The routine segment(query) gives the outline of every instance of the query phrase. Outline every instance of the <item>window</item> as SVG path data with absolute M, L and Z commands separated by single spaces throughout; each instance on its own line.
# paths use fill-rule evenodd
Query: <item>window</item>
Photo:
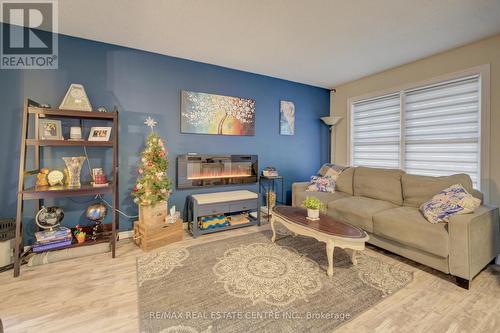
M 352 128 L 351 132 L 352 154 L 352 166 L 363 166 L 393 168 L 398 168 L 400 160 L 400 96 L 398 94 L 360 102 L 352 105 Z
M 470 175 L 475 188 L 480 188 L 481 170 L 481 82 L 479 74 L 463 78 L 452 80 L 414 89 L 401 90 L 399 93 L 358 101 L 351 104 L 351 165 L 358 166 L 400 168 L 408 173 L 435 176 L 441 176 L 459 173 L 466 173 Z

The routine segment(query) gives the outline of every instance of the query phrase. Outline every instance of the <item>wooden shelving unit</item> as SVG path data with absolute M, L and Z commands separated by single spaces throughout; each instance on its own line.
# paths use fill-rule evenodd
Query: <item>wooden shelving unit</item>
M 111 246 L 112 257 L 115 258 L 118 222 L 118 130 L 119 126 L 118 119 L 118 112 L 109 112 L 105 113 L 54 109 L 41 108 L 39 104 L 27 98 L 23 108 L 23 116 L 21 128 L 21 141 L 19 175 L 17 202 L 16 230 L 14 268 L 14 277 L 19 276 L 21 263 L 22 229 L 22 223 L 24 200 L 35 200 L 35 214 L 43 204 L 44 199 L 61 197 L 82 196 L 91 196 L 99 194 L 112 194 L 112 218 L 111 227 L 104 225 L 105 230 L 110 229 L 107 236 L 100 235 L 96 241 L 89 241 L 82 244 L 74 243 L 65 248 L 91 245 L 105 242 L 109 242 Z M 95 187 L 90 184 L 83 184 L 78 188 L 72 188 L 65 186 L 37 186 L 25 189 L 25 178 L 36 175 L 40 168 L 40 157 L 42 147 L 66 147 L 64 146 L 99 147 L 112 148 L 112 179 L 109 185 L 104 187 Z M 40 118 L 66 118 L 103 120 L 112 121 L 112 135 L 113 141 L 98 141 L 38 140 L 38 126 Z M 35 170 L 26 171 L 27 147 L 34 147 L 33 161 Z M 28 138 L 30 121 L 30 117 L 34 117 L 34 138 Z

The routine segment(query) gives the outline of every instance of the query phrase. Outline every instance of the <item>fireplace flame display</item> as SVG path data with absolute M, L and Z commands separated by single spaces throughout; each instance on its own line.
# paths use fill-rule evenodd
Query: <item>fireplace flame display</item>
M 247 162 L 234 162 L 220 161 L 222 162 L 210 163 L 194 163 L 188 164 L 187 179 L 190 180 L 202 179 L 221 178 L 246 177 L 252 176 L 252 167 L 251 163 Z
M 227 172 L 219 173 L 215 172 L 211 173 L 205 172 L 201 172 L 203 173 L 196 173 L 191 175 L 186 178 L 189 180 L 209 179 L 218 178 L 224 178 L 243 177 L 248 177 L 252 176 L 251 173 L 239 173 Z
M 254 183 L 257 181 L 257 155 L 180 155 L 178 158 L 178 167 L 177 188 L 186 188 L 212 186 Z

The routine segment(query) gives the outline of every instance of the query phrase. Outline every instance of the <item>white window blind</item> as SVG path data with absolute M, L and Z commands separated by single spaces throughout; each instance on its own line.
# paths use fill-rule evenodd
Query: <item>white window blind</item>
M 353 166 L 399 168 L 413 174 L 436 176 L 443 176 L 458 173 L 466 173 L 470 175 L 475 188 L 480 188 L 481 133 L 480 76 L 476 75 L 416 89 L 401 91 L 395 94 L 356 102 L 351 105 L 351 162 Z
M 411 91 L 405 94 L 404 117 L 405 148 L 404 153 L 404 168 L 408 173 L 437 176 L 459 173 L 468 173 L 477 189 L 480 170 L 480 100 L 479 77 L 475 76 L 461 80 L 453 81 L 427 88 Z
M 400 150 L 400 96 L 397 94 L 352 104 L 351 123 L 352 166 L 362 166 L 395 168 L 399 168 Z

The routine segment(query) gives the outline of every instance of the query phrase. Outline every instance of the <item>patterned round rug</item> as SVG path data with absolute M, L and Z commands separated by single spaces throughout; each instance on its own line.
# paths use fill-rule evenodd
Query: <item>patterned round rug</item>
M 351 264 L 349 253 L 339 248 L 334 249 L 334 274 L 330 278 L 326 274 L 327 261 L 324 244 L 311 238 L 290 236 L 280 239 L 275 243 L 270 242 L 271 232 L 265 231 L 221 240 L 185 248 L 167 247 L 141 257 L 137 260 L 140 327 L 142 332 L 182 333 L 235 332 L 319 332 L 330 331 L 373 306 L 412 281 L 412 273 L 361 252 L 356 267 Z
M 254 305 L 261 302 L 271 305 L 283 306 L 291 303 L 297 299 L 307 300 L 307 296 L 315 294 L 321 290 L 322 284 L 317 263 L 301 255 L 293 248 L 281 246 L 273 243 L 254 243 L 248 245 L 244 245 L 227 250 L 214 266 L 213 271 L 218 278 L 217 282 L 222 282 L 228 294 L 237 297 L 250 299 Z

